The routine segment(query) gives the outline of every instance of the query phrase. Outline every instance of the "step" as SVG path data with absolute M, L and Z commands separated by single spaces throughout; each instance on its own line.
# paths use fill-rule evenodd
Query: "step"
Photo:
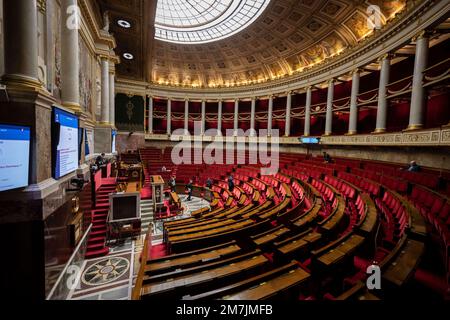
M 98 237 L 90 237 L 88 241 L 88 244 L 100 243 L 104 244 L 106 239 L 105 237 L 100 236 Z
M 90 244 L 88 243 L 87 247 L 87 251 L 91 251 L 101 249 L 104 247 L 104 243 L 96 243 Z
M 109 253 L 109 249 L 108 247 L 104 247 L 104 248 L 96 250 L 88 250 L 85 255 L 86 260 L 87 259 L 90 259 L 104 256 L 108 254 Z
M 106 232 L 106 230 L 98 230 L 94 231 L 91 231 L 90 235 L 94 237 L 96 237 L 105 236 Z

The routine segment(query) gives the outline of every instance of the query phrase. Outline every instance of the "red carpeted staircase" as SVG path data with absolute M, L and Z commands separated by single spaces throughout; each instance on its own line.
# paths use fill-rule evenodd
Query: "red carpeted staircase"
M 96 196 L 96 206 L 94 210 L 92 210 L 92 228 L 90 233 L 86 251 L 85 258 L 88 259 L 100 257 L 105 255 L 109 253 L 109 247 L 105 246 L 106 240 L 107 227 L 106 223 L 109 207 L 109 194 L 114 192 L 117 184 L 112 184 L 108 183 L 101 186 L 98 190 Z

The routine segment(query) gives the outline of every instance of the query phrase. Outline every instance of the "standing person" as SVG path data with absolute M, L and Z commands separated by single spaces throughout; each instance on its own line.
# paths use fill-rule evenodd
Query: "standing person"
M 213 182 L 211 178 L 208 178 L 206 181 L 206 188 L 211 189 Z
M 232 192 L 233 192 L 234 188 L 234 180 L 232 175 L 230 175 L 228 179 L 228 183 L 229 191 Z
M 329 163 L 332 161 L 331 158 L 331 157 L 327 152 L 323 152 L 323 156 L 324 162 Z
M 187 201 L 191 201 L 192 192 L 193 188 L 193 183 L 192 179 L 190 180 L 189 181 L 189 182 L 186 187 L 186 189 L 188 192 L 188 196 Z
M 171 177 L 169 181 L 169 186 L 171 190 L 171 192 L 175 192 L 176 183 L 175 176 L 171 176 Z

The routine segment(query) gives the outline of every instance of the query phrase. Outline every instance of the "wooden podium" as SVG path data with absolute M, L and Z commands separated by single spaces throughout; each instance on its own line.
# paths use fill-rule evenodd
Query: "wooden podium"
M 164 181 L 160 175 L 151 176 L 151 178 L 152 196 L 153 200 L 153 209 L 156 213 L 158 208 L 159 210 L 164 204 L 164 186 L 165 182 Z

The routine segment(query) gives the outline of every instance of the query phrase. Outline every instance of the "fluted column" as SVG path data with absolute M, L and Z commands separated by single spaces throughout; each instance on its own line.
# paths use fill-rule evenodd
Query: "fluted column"
M 189 100 L 186 98 L 184 102 L 185 102 L 184 109 L 184 128 L 187 133 L 189 130 Z
M 80 66 L 79 57 L 79 34 L 77 28 L 68 28 L 68 26 L 65 22 L 73 18 L 73 12 L 67 9 L 77 5 L 77 0 L 61 0 L 61 15 L 63 23 L 61 23 L 61 99 L 64 106 L 71 108 L 75 110 L 80 109 L 79 80 L 79 70 Z M 103 64 L 102 65 L 102 99 L 103 101 L 103 94 L 108 95 L 105 103 L 109 104 L 109 68 L 107 64 L 105 72 Z M 108 122 L 109 118 L 109 113 L 106 118 L 100 120 Z M 103 88 L 103 82 L 106 81 L 107 85 Z M 105 111 L 105 112 L 109 112 L 109 105 Z M 103 114 L 103 102 L 102 104 L 102 116 Z
M 151 95 L 149 98 L 149 106 L 148 111 L 149 112 L 148 119 L 149 117 L 148 130 L 151 135 L 153 132 L 153 98 Z
M 110 121 L 109 116 L 109 109 L 110 105 L 109 100 L 110 95 L 109 88 L 109 62 L 107 58 L 102 56 L 101 61 L 101 122 L 104 124 L 109 124 Z
M 234 136 L 237 136 L 238 130 L 239 124 L 238 126 L 239 108 L 239 100 L 237 99 L 235 100 L 234 113 Z
M 388 104 L 387 95 L 387 87 L 389 83 L 391 58 L 392 58 L 390 54 L 387 54 L 380 58 L 381 67 L 378 96 L 377 114 L 376 125 L 375 133 L 383 133 L 386 131 L 387 115 L 387 108 Z
M 311 111 L 312 91 L 312 87 L 310 86 L 307 87 L 306 95 L 305 114 L 304 132 L 304 136 L 306 136 L 306 137 L 310 135 L 310 129 Z
M 290 136 L 291 119 L 291 115 L 292 97 L 292 92 L 288 92 L 287 95 L 286 112 L 285 131 L 285 136 Z
M 114 127 L 115 127 L 115 75 L 112 71 L 109 76 L 109 83 L 110 97 L 109 95 L 110 111 L 109 120 L 111 125 Z M 145 97 L 144 100 L 145 102 Z
M 41 85 L 38 80 L 38 50 L 37 27 L 37 11 L 36 0 L 16 0 L 12 1 L 3 1 L 4 11 L 4 44 L 5 74 L 2 80 L 7 83 L 19 83 L 23 85 L 34 87 L 40 87 Z
M 272 129 L 273 105 L 273 98 L 272 94 L 269 98 L 268 113 L 267 127 L 268 135 L 271 136 L 272 134 Z
M 358 98 L 360 82 L 360 72 L 357 68 L 353 73 L 352 78 L 352 87 L 351 91 L 350 108 L 349 125 L 348 134 L 352 135 L 357 133 L 358 111 Z
M 333 134 L 332 133 L 332 128 L 333 110 L 334 90 L 334 79 L 331 79 L 328 83 L 327 103 L 326 108 L 326 117 L 325 132 L 325 136 Z
M 217 129 L 218 131 L 217 133 L 220 137 L 222 134 L 222 106 L 223 102 L 224 101 L 220 100 L 218 102 L 218 116 Z
M 416 46 L 414 70 L 413 78 L 411 102 L 408 130 L 421 129 L 424 124 L 426 101 L 426 91 L 423 85 L 424 72 L 427 67 L 429 47 L 429 39 L 426 32 L 422 32 L 416 40 Z
M 205 127 L 206 117 L 206 101 L 204 100 L 202 100 L 201 107 L 201 134 L 204 135 L 205 133 L 206 125 Z
M 171 101 L 170 97 L 167 101 L 167 134 L 170 135 L 171 135 Z
M 256 102 L 256 97 L 253 97 L 251 101 L 251 112 L 250 127 L 251 129 L 250 136 L 254 136 L 256 135 L 255 126 L 255 120 Z

